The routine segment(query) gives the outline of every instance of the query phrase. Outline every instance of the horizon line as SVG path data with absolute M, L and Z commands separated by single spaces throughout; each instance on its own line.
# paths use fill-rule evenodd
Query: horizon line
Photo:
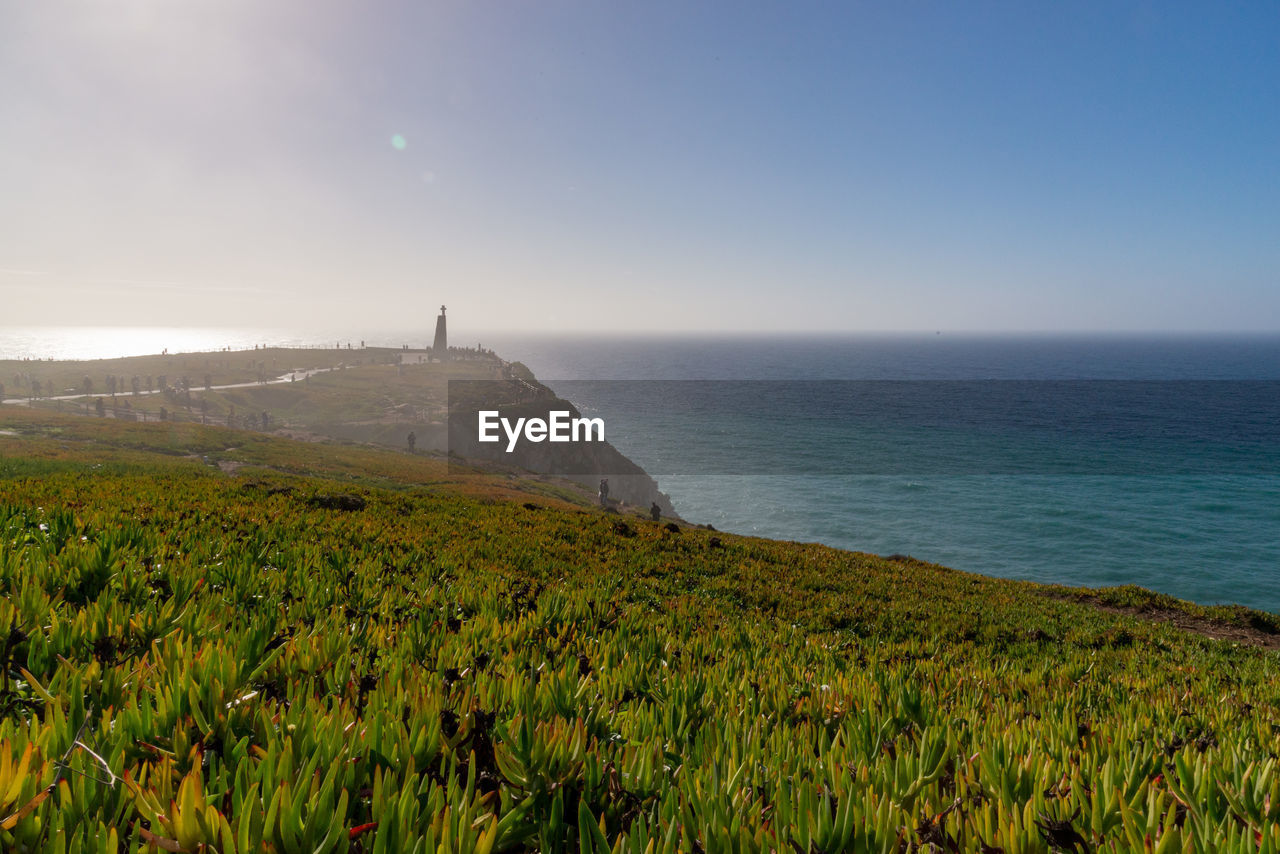
M 1280 336 L 1280 328 L 1224 328 L 1220 329 L 1168 328 L 1129 329 L 1119 328 L 1022 329 L 996 328 L 813 328 L 759 328 L 671 329 L 583 328 L 473 327 L 451 332 L 450 338 L 459 338 L 459 331 L 469 339 L 476 335 L 553 335 L 583 337 L 617 336 L 638 337 L 716 337 L 739 336 L 780 337 L 870 335 L 917 336 L 1068 337 L 1083 336 L 1130 337 L 1157 336 Z M 426 326 L 394 328 L 354 323 L 349 326 L 362 331 L 338 333 L 336 329 L 320 324 L 301 324 L 297 327 L 214 324 L 120 323 L 0 324 L 2 330 L 55 330 L 59 329 L 128 330 L 152 329 L 256 332 L 298 336 L 314 334 L 324 340 L 337 334 L 341 337 L 354 339 L 372 334 L 383 335 L 431 335 Z

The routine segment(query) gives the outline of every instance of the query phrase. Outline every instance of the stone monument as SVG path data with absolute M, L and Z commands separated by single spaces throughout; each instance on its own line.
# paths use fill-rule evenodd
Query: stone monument
M 443 304 L 440 308 L 440 314 L 437 319 L 434 340 L 432 348 L 432 356 L 441 361 L 447 361 L 449 357 L 448 352 L 446 318 L 445 314 L 446 308 Z

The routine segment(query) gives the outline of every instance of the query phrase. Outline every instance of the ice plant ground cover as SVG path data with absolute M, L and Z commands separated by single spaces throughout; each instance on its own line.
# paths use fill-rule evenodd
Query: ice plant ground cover
M 1274 650 L 1217 640 L 1077 600 L 1088 594 L 966 574 L 927 564 L 659 524 L 578 506 L 548 483 L 450 476 L 444 463 L 362 448 L 299 443 L 192 425 L 106 424 L 34 413 L 4 413 L 0 455 L 0 846 L 5 851 L 723 852 L 950 851 L 1280 851 L 1280 659 Z M 1101 595 L 1132 610 L 1154 602 L 1190 617 L 1275 634 L 1270 614 L 1184 605 L 1131 589 Z M 208 463 L 236 462 L 234 476 Z

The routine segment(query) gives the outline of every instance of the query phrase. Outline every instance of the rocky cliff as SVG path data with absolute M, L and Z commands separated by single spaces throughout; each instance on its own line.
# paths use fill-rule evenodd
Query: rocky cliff
M 480 411 L 497 411 L 510 427 L 536 418 L 549 423 L 553 413 L 566 413 L 569 420 L 581 418 L 581 413 L 571 402 L 559 397 L 525 370 L 513 370 L 504 379 L 491 381 L 450 381 L 449 386 L 448 453 L 458 461 L 478 460 L 560 477 L 579 483 L 594 491 L 603 477 L 608 479 L 610 505 L 620 509 L 637 508 L 645 512 L 656 502 L 665 516 L 676 516 L 669 497 L 659 490 L 657 482 L 639 466 L 606 441 L 586 440 L 554 442 L 548 440 L 532 441 L 522 434 L 513 444 L 502 426 L 491 432 L 499 441 L 480 442 Z

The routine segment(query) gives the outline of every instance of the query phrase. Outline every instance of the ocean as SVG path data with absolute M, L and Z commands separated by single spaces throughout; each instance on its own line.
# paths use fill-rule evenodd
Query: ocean
M 656 477 L 684 518 L 723 530 L 887 554 L 900 553 L 970 571 L 1043 582 L 1091 586 L 1135 584 L 1201 603 L 1234 603 L 1280 612 L 1280 336 L 1093 336 L 860 335 L 788 336 L 543 336 L 494 333 L 467 336 L 526 366 L 587 414 L 605 418 L 608 440 Z M 305 346 L 364 340 L 373 345 L 426 344 L 405 332 L 252 330 L 98 330 L 50 328 L 0 331 L 0 357 L 83 358 L 267 343 Z

